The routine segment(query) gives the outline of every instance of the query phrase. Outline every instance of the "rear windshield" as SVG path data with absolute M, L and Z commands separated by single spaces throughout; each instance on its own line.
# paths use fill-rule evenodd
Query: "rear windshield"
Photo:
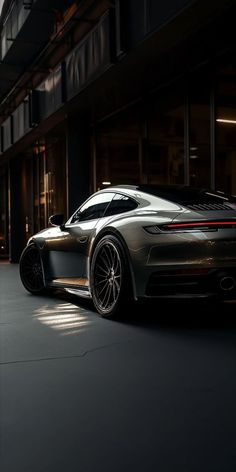
M 236 197 L 222 193 L 218 193 L 210 190 L 194 188 L 185 186 L 162 186 L 146 185 L 142 185 L 137 188 L 141 191 L 167 200 L 176 203 L 184 205 L 205 204 L 221 204 L 236 203 Z

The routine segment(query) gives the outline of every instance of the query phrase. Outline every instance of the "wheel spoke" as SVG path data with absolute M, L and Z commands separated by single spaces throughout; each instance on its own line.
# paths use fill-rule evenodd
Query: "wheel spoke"
M 104 286 L 100 289 L 102 290 L 98 290 L 98 296 L 101 297 L 101 295 L 104 291 L 109 285 L 109 283 L 107 280 L 105 284 L 104 282 Z
M 114 279 L 114 285 L 116 286 L 118 293 L 120 289 L 120 283 L 116 280 L 118 279 Z
M 94 294 L 97 306 L 106 313 L 114 308 L 118 300 L 120 295 L 122 276 L 121 258 L 118 250 L 116 246 L 113 242 L 107 241 L 100 248 L 97 253 L 93 268 L 94 286 Z
M 103 279 L 105 280 L 100 280 L 100 281 L 95 283 L 96 288 L 97 287 L 102 284 L 106 284 L 107 283 L 107 279 Z
M 96 267 L 100 270 L 106 275 L 103 276 L 107 276 L 109 272 L 109 271 L 106 270 L 98 263 Z
M 104 298 L 103 298 L 101 303 L 104 308 L 106 308 L 106 306 L 105 301 L 108 293 L 109 293 L 110 286 L 108 283 L 107 286 L 105 293 Z
M 119 258 L 117 253 L 115 252 L 114 251 L 113 262 L 113 267 L 114 273 L 115 275 L 117 271 L 120 271 L 120 258 Z
M 106 260 L 102 255 L 101 253 L 99 258 L 100 264 L 102 263 L 105 267 L 104 271 L 105 269 L 108 275 L 110 267 Z
M 116 285 L 114 282 L 112 286 L 113 290 L 113 299 L 115 302 L 118 292 L 118 290 L 116 294 Z
M 111 255 L 109 249 L 109 245 L 107 245 L 104 247 L 104 251 L 103 252 L 106 258 L 108 264 L 109 270 L 112 266 L 112 258 L 110 257 Z

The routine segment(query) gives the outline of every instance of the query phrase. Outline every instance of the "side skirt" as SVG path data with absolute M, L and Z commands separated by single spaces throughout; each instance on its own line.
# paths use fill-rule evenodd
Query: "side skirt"
M 47 285 L 48 287 L 56 289 L 63 289 L 70 293 L 84 298 L 91 299 L 91 294 L 88 282 L 88 279 L 84 278 L 58 278 L 50 281 Z

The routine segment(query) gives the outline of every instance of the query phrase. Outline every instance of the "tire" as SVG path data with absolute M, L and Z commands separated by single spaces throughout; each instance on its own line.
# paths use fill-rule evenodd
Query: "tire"
M 113 319 L 120 316 L 122 307 L 130 301 L 131 297 L 129 270 L 123 247 L 117 238 L 112 235 L 106 235 L 98 243 L 95 249 L 92 257 L 90 277 L 90 284 L 93 303 L 97 311 L 105 318 Z
M 30 245 L 25 248 L 21 256 L 19 265 L 20 269 L 20 276 L 22 283 L 28 292 L 33 294 L 38 295 L 42 294 L 46 292 L 45 287 L 43 268 L 42 262 L 39 251 L 36 246 Z

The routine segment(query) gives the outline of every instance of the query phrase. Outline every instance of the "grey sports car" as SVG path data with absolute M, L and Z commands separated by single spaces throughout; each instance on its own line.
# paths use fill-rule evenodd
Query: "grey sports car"
M 236 198 L 222 193 L 182 186 L 124 186 L 108 187 L 92 195 L 65 223 L 63 215 L 57 214 L 48 218 L 51 226 L 31 237 L 20 258 L 20 272 L 22 283 L 30 293 L 39 294 L 48 289 L 62 288 L 83 297 L 92 298 L 95 307 L 102 316 L 109 318 L 116 316 L 121 310 L 122 306 L 130 299 L 137 300 L 141 298 L 164 298 L 195 297 L 202 298 L 217 297 L 221 299 L 236 298 Z

